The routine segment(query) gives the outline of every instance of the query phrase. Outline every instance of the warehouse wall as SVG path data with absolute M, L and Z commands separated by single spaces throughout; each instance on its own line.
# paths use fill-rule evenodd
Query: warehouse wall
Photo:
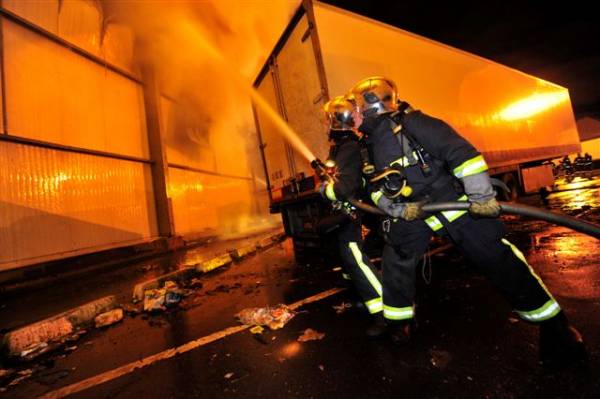
M 92 0 L 2 0 L 2 61 L 0 137 L 0 271 L 146 241 L 158 236 L 232 234 L 248 231 L 260 224 L 275 222 L 277 218 L 268 216 L 268 202 L 252 126 L 229 126 L 231 133 L 225 138 L 211 122 L 200 116 L 184 97 L 162 95 L 149 91 L 136 58 L 136 38 L 130 26 L 105 15 L 106 9 L 101 2 Z M 151 119 L 158 118 L 158 140 L 151 140 Z M 160 218 L 167 219 L 168 232 L 158 228 Z M 164 197 L 159 196 L 161 177 L 166 186 Z M 169 203 L 164 208 L 156 206 L 163 198 Z
M 2 36 L 3 114 L 0 153 L 0 271 L 35 263 L 140 242 L 157 236 L 157 232 L 142 86 L 133 67 L 133 36 L 128 27 L 103 23 L 101 6 L 91 1 L 59 1 L 52 0 L 35 1 L 3 0 L 4 11 L 1 21 Z M 115 65 L 127 72 L 121 75 L 106 65 Z M 71 44 L 84 51 L 72 51 Z

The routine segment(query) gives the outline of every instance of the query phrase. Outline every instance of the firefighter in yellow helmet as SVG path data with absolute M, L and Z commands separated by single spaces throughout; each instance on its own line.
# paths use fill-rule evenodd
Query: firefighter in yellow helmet
M 445 122 L 413 109 L 405 102 L 399 101 L 395 82 L 382 77 L 370 77 L 360 81 L 351 89 L 360 121 L 359 129 L 365 136 L 377 175 L 395 169 L 397 173 L 392 176 L 403 179 L 411 188 L 409 195 L 402 196 L 389 189 L 400 184 L 386 186 L 377 181 L 371 195 L 375 204 L 390 216 L 384 222 L 386 245 L 383 254 L 383 311 L 385 319 L 392 327 L 390 333 L 399 342 L 409 341 L 414 316 L 415 270 L 433 234 L 447 237 L 501 291 L 520 318 L 540 326 L 540 354 L 542 362 L 549 367 L 557 367 L 570 362 L 585 359 L 586 354 L 581 335 L 568 323 L 563 311 L 530 266 L 521 252 L 505 238 L 504 224 L 497 218 L 500 211 L 484 157 L 477 149 Z M 448 201 L 469 201 L 469 211 L 449 211 L 425 215 L 420 208 L 424 202 L 443 202 Z
M 336 235 L 338 247 L 344 271 L 349 277 L 369 312 L 373 316 L 372 323 L 366 330 L 367 336 L 376 337 L 386 331 L 381 314 L 382 310 L 382 287 L 377 271 L 369 259 L 363 252 L 362 228 L 360 212 L 350 206 L 345 200 L 359 197 L 364 187 L 361 170 L 361 147 L 358 136 L 354 132 L 354 121 L 353 117 L 354 105 L 344 96 L 338 96 L 326 103 L 324 109 L 329 127 L 329 138 L 331 143 L 328 160 L 324 163 L 326 167 L 335 168 L 335 180 L 324 184 L 322 188 L 322 195 L 333 204 L 334 208 L 345 215 L 332 233 Z

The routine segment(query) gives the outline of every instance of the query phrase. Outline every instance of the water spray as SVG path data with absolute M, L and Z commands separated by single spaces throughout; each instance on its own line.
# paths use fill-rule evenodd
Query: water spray
M 181 28 L 186 30 L 185 35 L 187 37 L 197 39 L 193 42 L 200 46 L 204 53 L 210 56 L 213 60 L 217 61 L 237 85 L 241 89 L 245 91 L 253 101 L 265 114 L 278 129 L 281 134 L 286 138 L 289 144 L 309 162 L 315 159 L 314 155 L 304 143 L 299 136 L 260 94 L 257 90 L 252 87 L 247 80 L 239 71 L 232 67 L 235 63 L 226 59 L 222 52 L 216 47 L 199 31 L 197 27 L 189 22 L 181 24 Z

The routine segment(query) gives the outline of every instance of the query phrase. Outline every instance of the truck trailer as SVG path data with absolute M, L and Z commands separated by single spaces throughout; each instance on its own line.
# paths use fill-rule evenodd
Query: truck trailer
M 579 139 L 568 90 L 555 84 L 469 53 L 383 23 L 316 1 L 303 1 L 253 83 L 259 93 L 299 135 L 301 140 L 319 157 L 326 157 L 328 152 L 327 126 L 323 122 L 323 105 L 332 97 L 344 94 L 360 79 L 370 76 L 384 76 L 396 82 L 400 98 L 412 106 L 449 123 L 481 152 L 489 165 L 491 174 L 506 183 L 511 190 L 511 197 L 502 199 L 514 200 L 519 193 L 531 193 L 554 184 L 551 160 L 580 150 Z M 269 195 L 271 213 L 281 213 L 286 233 L 292 237 L 297 258 L 320 247 L 321 243 L 315 229 L 316 223 L 326 210 L 315 191 L 317 184 L 308 159 L 302 156 L 281 134 L 262 109 L 253 107 Z

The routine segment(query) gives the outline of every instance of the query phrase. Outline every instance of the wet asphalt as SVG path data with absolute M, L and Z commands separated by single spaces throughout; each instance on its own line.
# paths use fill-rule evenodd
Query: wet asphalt
M 600 396 L 600 241 L 547 223 L 507 216 L 508 238 L 520 248 L 586 340 L 591 359 L 588 368 L 571 368 L 555 374 L 544 373 L 537 362 L 537 329 L 517 319 L 500 295 L 453 249 L 432 257 L 432 268 L 425 270 L 418 284 L 417 312 L 418 330 L 409 346 L 397 346 L 385 339 L 368 341 L 363 332 L 369 321 L 363 309 L 357 307 L 351 289 L 306 306 L 283 329 L 265 332 L 259 338 L 246 330 L 77 393 L 72 397 L 91 398 L 211 398 L 250 397 L 295 398 L 479 397 L 500 398 L 540 397 L 591 398 Z M 306 266 L 295 265 L 291 244 L 288 240 L 238 264 L 202 277 L 201 285 L 176 308 L 160 314 L 129 316 L 121 323 L 102 330 L 91 331 L 70 346 L 77 346 L 71 351 L 62 350 L 17 368 L 36 368 L 32 377 L 0 394 L 9 398 L 35 397 L 235 325 L 234 314 L 243 308 L 293 302 L 343 284 L 333 265 L 319 262 Z M 590 221 L 600 222 L 600 180 L 578 179 L 570 184 L 560 184 L 561 191 L 550 195 L 547 206 Z M 321 340 L 300 343 L 296 340 L 307 327 L 325 334 Z M 333 307 L 344 302 L 354 305 L 338 315 Z M 532 205 L 541 205 L 539 197 L 526 197 L 525 201 Z

